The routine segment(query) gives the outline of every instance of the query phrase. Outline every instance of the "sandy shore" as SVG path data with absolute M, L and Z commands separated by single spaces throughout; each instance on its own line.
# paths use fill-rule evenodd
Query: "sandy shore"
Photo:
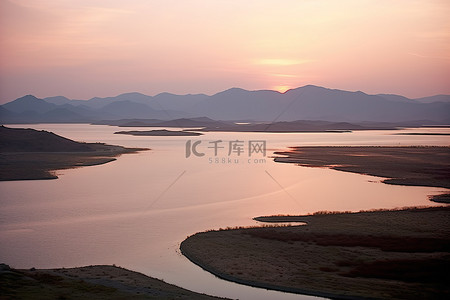
M 246 228 L 198 233 L 185 240 L 181 245 L 182 252 L 192 261 L 205 269 L 222 278 L 240 283 L 272 289 L 342 299 L 434 299 L 450 297 L 449 280 L 447 269 L 450 265 L 450 208 L 427 208 L 398 211 L 381 211 L 357 213 L 325 214 L 292 217 L 309 225 L 302 226 Z
M 19 270 L 11 269 L 5 265 L 0 265 L 0 299 L 122 299 L 197 299 L 201 300 L 212 299 L 225 299 L 192 292 L 145 275 L 115 266 L 91 266 L 76 268 L 25 270 Z

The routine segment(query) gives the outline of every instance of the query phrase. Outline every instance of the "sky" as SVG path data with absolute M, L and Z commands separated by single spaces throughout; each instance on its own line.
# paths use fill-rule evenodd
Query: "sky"
M 0 104 L 28 94 L 43 97 L 62 95 L 72 99 L 113 96 L 127 92 L 140 92 L 151 96 L 165 91 L 177 94 L 202 93 L 213 94 L 235 86 L 250 90 L 268 89 L 281 91 L 310 84 L 332 88 L 355 91 L 360 90 L 370 94 L 391 93 L 413 98 L 450 93 L 450 1 L 442 0 L 251 0 L 0 0 Z

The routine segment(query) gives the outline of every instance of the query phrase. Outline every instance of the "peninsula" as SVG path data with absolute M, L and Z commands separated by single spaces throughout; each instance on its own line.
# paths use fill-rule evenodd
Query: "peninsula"
M 440 187 L 450 189 L 450 147 L 446 146 L 396 146 L 392 147 L 380 146 L 322 146 L 316 147 L 312 146 L 310 147 L 291 147 L 289 151 L 285 151 L 275 152 L 275 161 L 281 163 L 291 163 L 308 167 L 325 167 L 341 171 L 357 173 L 387 178 L 382 181 L 388 184 L 418 186 Z M 438 202 L 450 203 L 450 194 L 446 193 L 445 194 L 434 196 L 429 199 Z
M 373 211 L 354 213 L 320 213 L 313 215 L 256 218 L 262 221 L 292 221 L 308 223 L 298 226 L 240 228 L 197 233 L 182 242 L 180 248 L 183 254 L 195 264 L 221 278 L 247 285 L 276 290 L 336 299 L 444 299 L 450 297 L 448 268 L 450 267 L 450 231 L 449 227 L 450 207 L 416 208 L 394 211 Z
M 148 150 L 144 148 L 126 148 L 121 146 L 109 145 L 101 143 L 83 143 L 74 141 L 57 135 L 47 131 L 40 131 L 32 129 L 10 128 L 4 126 L 0 126 L 0 181 L 11 180 L 54 179 L 58 178 L 54 173 L 55 170 L 97 165 L 107 163 L 115 160 L 117 156 L 127 153 L 134 153 L 139 151 Z

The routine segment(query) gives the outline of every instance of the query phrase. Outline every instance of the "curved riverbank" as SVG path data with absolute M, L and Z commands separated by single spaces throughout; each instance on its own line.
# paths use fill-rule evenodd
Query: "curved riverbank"
M 279 286 L 279 285 L 260 282 L 249 280 L 245 280 L 228 274 L 220 271 L 203 262 L 191 252 L 190 246 L 187 241 L 192 236 L 187 239 L 181 243 L 180 248 L 181 253 L 190 261 L 204 270 L 211 273 L 217 277 L 228 281 L 253 287 L 260 288 L 282 292 L 299 294 L 304 295 L 321 297 L 335 299 L 346 299 L 350 300 L 357 299 L 373 299 L 371 298 L 362 298 L 340 295 L 329 293 L 304 289 L 289 287 Z
M 325 214 L 298 217 L 309 224 L 305 226 L 245 228 L 198 233 L 186 239 L 180 246 L 182 253 L 190 260 L 207 271 L 223 279 L 242 284 L 276 290 L 339 299 L 399 299 L 403 297 L 415 297 L 419 295 L 424 298 L 445 297 L 450 295 L 450 290 L 446 285 L 448 277 L 445 270 L 450 264 L 450 234 L 449 230 L 450 208 L 445 207 L 413 209 L 397 211 L 380 211 L 346 214 Z
M 291 147 L 289 151 L 275 152 L 278 156 L 274 158 L 274 162 L 285 163 L 291 163 L 308 167 L 326 167 L 336 170 L 381 177 L 387 178 L 381 182 L 388 184 L 411 186 L 416 186 L 439 187 L 450 189 L 450 147 L 446 146 L 353 146 L 303 146 L 301 147 Z M 429 200 L 440 203 L 450 203 L 450 194 L 444 193 L 440 195 L 431 196 Z
M 4 264 L 0 264 L 0 294 L 7 299 L 36 299 L 78 299 L 82 298 L 89 299 L 196 299 L 201 300 L 224 299 L 190 291 L 137 272 L 114 266 L 101 265 L 72 268 L 19 270 L 11 268 Z

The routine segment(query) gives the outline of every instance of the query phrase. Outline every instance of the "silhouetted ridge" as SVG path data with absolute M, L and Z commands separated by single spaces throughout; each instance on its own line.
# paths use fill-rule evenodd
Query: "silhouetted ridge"
M 79 152 L 94 151 L 89 145 L 68 139 L 47 131 L 38 131 L 33 129 L 13 128 L 8 128 L 0 125 L 0 152 Z

